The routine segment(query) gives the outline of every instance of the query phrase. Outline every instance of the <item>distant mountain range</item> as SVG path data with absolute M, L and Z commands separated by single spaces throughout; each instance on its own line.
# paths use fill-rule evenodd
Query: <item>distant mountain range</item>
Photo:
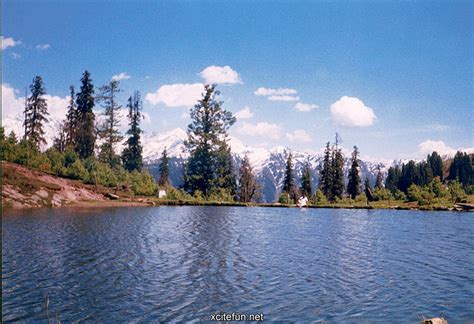
M 237 173 L 244 155 L 248 156 L 261 189 L 261 201 L 270 202 L 277 200 L 282 188 L 287 157 L 292 152 L 295 169 L 295 174 L 299 182 L 305 162 L 310 164 L 313 187 L 316 188 L 319 182 L 318 168 L 322 160 L 322 152 L 305 152 L 293 150 L 286 147 L 280 146 L 270 149 L 246 146 L 237 139 L 231 137 L 229 142 L 233 153 L 235 170 Z M 179 128 L 163 133 L 144 133 L 142 139 L 144 161 L 151 174 L 156 178 L 158 177 L 158 169 L 162 152 L 166 146 L 170 159 L 170 179 L 173 185 L 178 187 L 182 185 L 183 166 L 189 154 L 185 151 L 183 142 L 187 137 L 186 132 Z M 374 183 L 379 166 L 385 178 L 389 167 L 407 161 L 397 160 L 393 161 L 383 160 L 371 160 L 369 161 L 361 161 L 360 166 L 362 182 L 366 176 Z M 18 135 L 23 133 L 22 116 L 4 116 L 1 123 L 6 127 L 7 135 L 12 129 Z M 49 147 L 53 142 L 53 138 L 57 135 L 60 123 L 50 116 L 50 122 L 45 125 L 45 135 Z M 347 172 L 350 166 L 350 152 L 345 153 L 345 173 L 347 183 Z M 117 151 L 122 150 L 122 145 L 117 145 Z
M 319 181 L 318 168 L 322 160 L 322 154 L 302 152 L 279 146 L 272 149 L 256 148 L 244 145 L 237 139 L 231 137 L 230 142 L 234 160 L 235 169 L 237 173 L 244 155 L 248 155 L 249 159 L 261 188 L 261 198 L 263 202 L 271 202 L 277 200 L 282 188 L 286 163 L 290 151 L 293 156 L 295 171 L 295 175 L 298 180 L 301 176 L 304 165 L 308 163 L 311 170 L 313 187 L 314 185 L 315 189 Z M 178 186 L 182 185 L 183 165 L 188 155 L 185 151 L 183 143 L 187 137 L 186 132 L 178 128 L 163 134 L 150 133 L 144 135 L 143 139 L 144 153 L 144 159 L 151 174 L 158 179 L 158 171 L 161 155 L 165 147 L 170 157 L 170 180 L 174 186 Z M 387 163 L 387 161 L 361 161 L 361 176 L 363 180 L 366 176 L 374 183 L 377 172 L 377 168 L 380 167 L 384 175 L 392 163 Z M 345 160 L 345 167 L 346 173 L 349 168 L 350 162 L 350 158 L 348 155 Z

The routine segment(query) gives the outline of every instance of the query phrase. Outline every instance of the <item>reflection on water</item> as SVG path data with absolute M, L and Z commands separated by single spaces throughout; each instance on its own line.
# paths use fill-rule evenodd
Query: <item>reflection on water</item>
M 3 321 L 47 320 L 45 302 L 48 296 L 50 318 L 64 321 L 81 320 L 104 321 L 190 321 L 209 320 L 211 312 L 237 312 L 243 314 L 264 313 L 266 321 L 383 321 L 390 317 L 390 321 L 412 322 L 419 321 L 421 314 L 445 317 L 454 322 L 474 320 L 474 220 L 471 214 L 418 212 L 411 211 L 295 209 L 200 207 L 158 207 L 154 208 L 91 209 L 60 209 L 11 212 L 3 218 L 3 271 L 2 275 L 3 299 Z

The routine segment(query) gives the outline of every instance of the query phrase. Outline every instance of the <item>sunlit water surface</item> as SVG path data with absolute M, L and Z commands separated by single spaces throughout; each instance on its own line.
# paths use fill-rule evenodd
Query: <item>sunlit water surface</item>
M 263 313 L 267 321 L 390 322 L 419 322 L 421 316 L 443 316 L 453 323 L 474 320 L 474 214 L 462 213 L 373 210 L 352 210 L 216 207 L 158 207 L 152 208 L 80 209 L 46 209 L 30 211 L 8 212 L 3 219 L 3 270 L 2 275 L 3 321 L 42 321 L 58 319 L 62 321 L 82 320 L 114 322 L 135 321 L 190 321 L 209 320 L 212 313 L 222 312 L 248 314 Z

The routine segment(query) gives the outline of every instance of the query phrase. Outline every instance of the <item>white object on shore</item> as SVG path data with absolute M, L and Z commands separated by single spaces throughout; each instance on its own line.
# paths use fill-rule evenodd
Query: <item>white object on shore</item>
M 308 198 L 305 196 L 303 196 L 299 198 L 298 203 L 298 207 L 301 208 L 306 206 L 308 201 Z
M 158 198 L 162 198 L 166 197 L 166 190 L 161 190 L 161 188 L 158 192 Z

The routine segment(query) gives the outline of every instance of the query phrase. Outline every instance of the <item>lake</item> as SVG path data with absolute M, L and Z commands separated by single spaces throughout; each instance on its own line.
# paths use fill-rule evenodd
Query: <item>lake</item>
M 452 323 L 474 320 L 474 213 L 373 210 L 257 208 L 227 207 L 137 207 L 129 208 L 81 209 L 68 208 L 19 211 L 8 211 L 3 218 L 3 270 L 2 275 L 3 321 L 20 321 L 75 320 L 117 322 L 132 321 L 191 321 L 210 320 L 211 313 L 263 314 L 265 321 L 392 322 L 419 322 L 422 316 L 443 316 Z

